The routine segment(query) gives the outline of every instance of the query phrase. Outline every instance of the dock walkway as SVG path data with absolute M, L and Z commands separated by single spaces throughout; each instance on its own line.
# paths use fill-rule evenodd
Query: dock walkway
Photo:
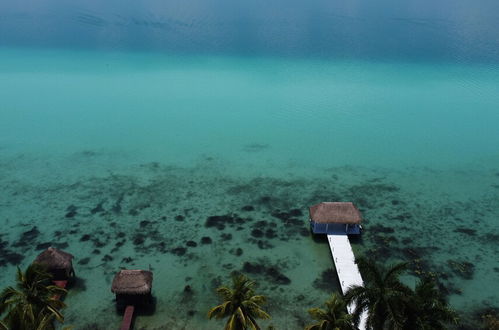
M 130 330 L 132 326 L 132 323 L 134 311 L 135 307 L 132 305 L 128 305 L 125 310 L 120 330 Z
M 330 248 L 343 294 L 344 294 L 350 286 L 355 285 L 363 286 L 364 284 L 359 270 L 355 261 L 355 257 L 353 252 L 347 235 L 343 234 L 344 235 L 327 235 Z M 366 330 L 366 324 L 367 314 L 365 310 L 361 316 L 359 324 L 359 330 Z M 355 310 L 355 304 L 350 304 L 347 308 L 350 315 Z

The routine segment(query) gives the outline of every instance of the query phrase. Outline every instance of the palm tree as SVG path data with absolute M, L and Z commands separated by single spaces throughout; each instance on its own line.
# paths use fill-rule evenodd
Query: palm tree
M 405 320 L 405 307 L 407 303 L 407 297 L 411 296 L 412 290 L 401 282 L 399 278 L 402 272 L 406 270 L 407 264 L 401 263 L 385 268 L 378 265 L 373 261 L 368 260 L 364 258 L 359 258 L 358 265 L 365 282 L 365 286 L 353 286 L 349 288 L 345 295 L 345 302 L 348 304 L 355 303 L 355 308 L 353 315 L 353 321 L 357 327 L 360 320 L 360 316 L 363 310 L 368 310 L 368 314 L 366 322 L 367 327 L 376 330 L 383 329 L 385 326 L 391 329 L 398 329 L 402 328 Z
M 267 319 L 271 317 L 260 306 L 266 302 L 266 297 L 254 294 L 253 287 L 255 283 L 242 274 L 232 274 L 232 288 L 224 286 L 218 288 L 217 293 L 223 298 L 223 303 L 211 309 L 208 313 L 208 318 L 211 319 L 214 317 L 218 319 L 229 317 L 225 326 L 224 330 L 244 330 L 248 329 L 259 330 L 260 328 L 256 322 L 256 318 Z
M 414 293 L 410 300 L 408 307 L 407 316 L 408 317 L 404 327 L 406 329 L 429 330 L 443 330 L 448 328 L 445 324 L 452 323 L 457 324 L 458 319 L 455 311 L 448 307 L 447 303 L 438 289 L 434 280 L 428 277 L 425 277 L 419 281 L 415 288 Z
M 52 319 L 55 319 L 62 323 L 65 320 L 59 310 L 65 307 L 64 303 L 56 298 L 66 292 L 66 290 L 50 284 L 51 275 L 44 270 L 41 266 L 34 264 L 28 267 L 24 273 L 18 268 L 17 271 L 17 288 L 11 287 L 4 289 L 0 295 L 0 315 L 7 313 L 3 320 L 5 326 L 12 330 L 53 329 Z
M 347 314 L 346 305 L 342 298 L 337 294 L 333 294 L 330 299 L 325 302 L 326 310 L 319 308 L 313 308 L 308 311 L 312 318 L 318 321 L 317 323 L 307 326 L 304 330 L 354 330 L 355 328 L 352 322 L 352 316 Z

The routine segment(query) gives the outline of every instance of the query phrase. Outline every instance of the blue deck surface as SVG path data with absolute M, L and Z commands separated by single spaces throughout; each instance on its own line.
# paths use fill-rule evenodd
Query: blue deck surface
M 345 224 L 326 224 L 316 223 L 311 221 L 310 223 L 311 229 L 314 234 L 318 234 L 339 235 L 357 235 L 361 233 L 361 229 L 359 225 L 349 225 L 347 228 Z

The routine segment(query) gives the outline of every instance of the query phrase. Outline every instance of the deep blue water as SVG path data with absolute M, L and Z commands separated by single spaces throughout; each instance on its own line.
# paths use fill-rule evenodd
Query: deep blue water
M 497 62 L 499 58 L 499 3 L 494 0 L 470 1 L 466 0 L 416 1 L 383 0 L 374 2 L 365 0 L 342 1 L 326 0 L 299 1 L 295 0 L 251 1 L 204 0 L 184 1 L 172 1 L 152 0 L 147 1 L 117 0 L 103 2 L 94 0 L 69 2 L 60 0 L 36 1 L 21 0 L 17 1 L 1 1 L 0 6 L 0 46 L 41 46 L 125 50 L 158 50 L 172 52 L 232 54 L 247 56 L 278 56 L 376 59 L 380 60 L 395 59 L 406 60 L 468 62 Z

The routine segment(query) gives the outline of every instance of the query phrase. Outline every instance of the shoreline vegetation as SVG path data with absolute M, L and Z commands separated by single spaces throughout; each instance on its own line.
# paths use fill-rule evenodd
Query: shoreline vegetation
M 409 330 L 422 330 L 467 329 L 459 324 L 459 314 L 449 307 L 444 295 L 438 287 L 438 278 L 426 276 L 420 278 L 413 289 L 401 282 L 400 278 L 408 269 L 408 263 L 400 263 L 386 267 L 364 257 L 360 257 L 357 262 L 365 282 L 364 286 L 351 286 L 343 297 L 335 292 L 325 303 L 325 309 L 316 307 L 310 308 L 308 312 L 312 320 L 305 330 L 356 330 L 362 310 L 368 310 L 367 329 L 374 330 L 392 329 Z M 16 287 L 7 287 L 0 293 L 0 330 L 55 330 L 54 322 L 65 323 L 62 311 L 66 306 L 59 298 L 68 291 L 51 284 L 53 277 L 47 268 L 33 262 L 24 272 L 17 268 Z M 220 286 L 215 290 L 221 299 L 221 304 L 210 309 L 207 314 L 207 319 L 226 320 L 224 330 L 260 330 L 257 319 L 271 320 L 271 316 L 263 309 L 268 297 L 255 293 L 256 283 L 240 272 L 231 272 L 232 286 Z M 482 324 L 475 325 L 475 329 L 499 330 L 499 318 L 497 313 L 482 314 Z M 353 303 L 356 307 L 351 315 L 347 314 L 346 306 Z M 278 325 L 270 324 L 266 329 L 270 330 L 279 329 Z

